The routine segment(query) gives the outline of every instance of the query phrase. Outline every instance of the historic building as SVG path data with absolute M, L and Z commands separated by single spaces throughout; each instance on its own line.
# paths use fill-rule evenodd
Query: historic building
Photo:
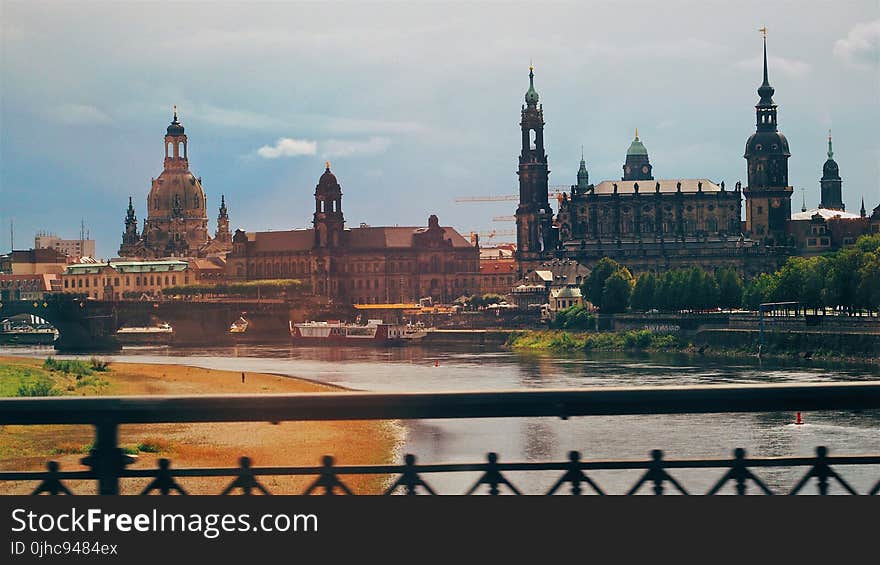
M 793 189 L 788 182 L 788 160 L 791 155 L 786 137 L 778 130 L 777 107 L 772 98 L 776 90 L 769 84 L 768 75 L 766 40 L 765 36 L 763 55 L 763 82 L 758 89 L 759 101 L 756 107 L 756 132 L 750 136 L 746 144 L 744 157 L 747 161 L 748 186 L 744 190 L 746 205 L 745 235 L 752 236 L 768 245 L 787 245 L 788 222 L 791 218 L 791 197 Z
M 138 233 L 138 226 L 133 203 L 130 196 L 125 222 L 125 228 L 119 253 L 121 257 L 158 258 L 167 257 L 192 257 L 225 253 L 231 246 L 231 236 L 225 198 L 221 197 L 217 231 L 213 240 L 208 231 L 207 200 L 200 178 L 195 176 L 189 169 L 187 137 L 183 125 L 179 122 L 175 106 L 172 122 L 167 128 L 164 140 L 164 167 L 158 178 L 153 179 L 147 202 L 147 217 L 144 221 L 142 233 Z
M 360 304 L 413 303 L 424 297 L 431 297 L 437 302 L 450 302 L 462 295 L 468 295 L 479 291 L 479 247 L 472 245 L 453 228 L 441 226 L 435 214 L 429 217 L 426 227 L 373 227 L 363 224 L 355 229 L 346 227 L 342 204 L 342 188 L 328 163 L 315 188 L 313 228 L 282 231 L 252 232 L 237 230 L 232 239 L 232 250 L 227 256 L 226 272 L 229 278 L 246 280 L 284 278 L 298 278 L 308 281 L 316 295 L 337 302 Z
M 872 232 L 872 219 L 868 217 L 863 199 L 859 214 L 846 212 L 842 196 L 842 181 L 838 164 L 833 157 L 832 139 L 829 132 L 827 159 L 823 166 L 820 182 L 820 202 L 817 208 L 807 209 L 805 201 L 800 212 L 792 214 L 788 227 L 788 233 L 796 248 L 798 254 L 808 256 L 833 251 L 854 243 L 858 237 Z M 880 214 L 880 205 L 874 211 L 874 215 Z
M 626 265 L 635 273 L 697 265 L 710 270 L 722 265 L 731 265 L 747 276 L 776 269 L 792 254 L 809 254 L 846 245 L 873 228 L 864 211 L 860 216 L 846 213 L 841 196 L 841 177 L 830 146 L 821 181 L 822 201 L 819 208 L 792 216 L 791 201 L 793 190 L 788 177 L 789 143 L 778 126 L 778 110 L 769 81 L 766 38 L 763 45 L 763 80 L 757 91 L 755 132 L 747 139 L 744 155 L 747 165 L 747 185 L 736 182 L 733 188 L 706 178 L 656 178 L 647 150 L 637 131 L 625 155 L 622 178 L 592 184 L 582 155 L 576 183 L 562 197 L 554 219 L 548 196 L 548 160 L 544 148 L 544 116 L 534 84 L 534 72 L 530 66 L 529 84 L 521 114 L 522 148 L 519 159 L 519 205 L 516 212 L 518 241 L 517 258 L 520 276 L 535 270 L 541 262 L 551 258 L 573 259 L 588 266 L 606 255 Z
M 108 261 L 104 263 L 70 265 L 61 276 L 62 284 L 61 293 L 84 294 L 94 299 L 111 300 L 160 295 L 165 288 L 200 282 L 187 261 L 178 259 L 159 261 Z
M 538 104 L 539 96 L 534 87 L 534 69 L 530 66 L 529 78 L 530 83 L 521 112 L 521 150 L 517 174 L 519 178 L 519 204 L 515 213 L 517 229 L 517 258 L 522 268 L 541 261 L 544 256 L 555 248 L 556 244 L 552 210 L 549 204 L 548 181 L 549 175 L 548 158 L 544 148 L 544 122 L 542 105 Z

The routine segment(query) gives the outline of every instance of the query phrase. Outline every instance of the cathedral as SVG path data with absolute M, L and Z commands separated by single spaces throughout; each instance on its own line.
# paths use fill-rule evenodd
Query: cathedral
M 208 232 L 207 199 L 200 178 L 195 176 L 189 169 L 186 134 L 183 125 L 179 122 L 175 106 L 172 122 L 167 128 L 164 140 L 164 167 L 158 178 L 154 178 L 147 200 L 147 213 L 142 232 L 138 234 L 138 226 L 133 202 L 130 196 L 125 222 L 125 228 L 119 252 L 120 257 L 137 257 L 147 259 L 170 257 L 203 257 L 211 255 L 221 255 L 230 249 L 232 241 L 225 198 L 221 196 L 221 203 L 217 220 L 217 229 L 213 239 Z
M 766 36 L 764 40 L 763 80 L 757 91 L 755 132 L 747 139 L 744 155 L 747 165 L 747 185 L 736 182 L 733 188 L 706 178 L 655 178 L 648 151 L 637 131 L 625 155 L 621 178 L 592 184 L 582 155 L 575 185 L 559 196 L 558 213 L 553 217 L 548 190 L 548 158 L 544 148 L 544 115 L 534 83 L 534 69 L 530 66 L 529 85 L 521 112 L 522 147 L 519 159 L 519 203 L 516 213 L 519 274 L 524 274 L 551 258 L 573 259 L 589 266 L 602 257 L 611 257 L 637 273 L 697 266 L 710 270 L 722 265 L 732 266 L 747 277 L 777 269 L 790 255 L 832 250 L 851 243 L 858 235 L 878 230 L 863 209 L 860 216 L 844 212 L 839 171 L 832 158 L 831 143 L 820 183 L 822 198 L 820 209 L 793 216 L 791 206 L 793 189 L 788 178 L 789 142 L 779 130 L 773 87 L 769 83 Z M 816 225 L 833 221 L 838 244 L 830 234 L 831 228 Z M 872 215 L 880 226 L 880 205 Z M 830 237 L 815 237 L 827 229 Z M 745 222 L 741 219 L 745 205 Z

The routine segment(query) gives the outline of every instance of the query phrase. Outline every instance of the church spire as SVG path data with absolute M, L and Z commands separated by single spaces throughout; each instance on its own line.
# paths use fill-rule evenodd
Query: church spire
M 831 131 L 829 128 L 828 139 L 828 149 L 827 156 L 829 160 L 833 159 L 832 138 Z
M 864 218 L 868 215 L 866 215 L 866 210 L 864 201 L 864 197 L 862 197 L 861 202 L 860 215 L 863 219 Z
M 530 64 L 529 69 L 529 73 L 530 85 L 527 91 L 525 96 L 525 100 L 528 106 L 536 106 L 539 100 L 539 96 L 537 92 L 534 87 L 534 66 Z
M 578 193 L 582 193 L 587 190 L 589 183 L 589 176 L 588 172 L 586 168 L 583 150 L 583 146 L 582 146 L 580 165 L 579 169 L 577 173 L 577 185 L 576 185 Z

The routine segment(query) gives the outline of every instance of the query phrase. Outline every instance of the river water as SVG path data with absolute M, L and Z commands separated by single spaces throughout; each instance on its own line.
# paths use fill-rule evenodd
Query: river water
M 384 349 L 352 348 L 313 348 L 250 345 L 193 349 L 158 347 L 129 347 L 110 359 L 149 363 L 177 363 L 222 370 L 280 373 L 366 391 L 427 391 L 533 389 L 595 386 L 664 385 L 880 380 L 880 367 L 866 367 L 723 360 L 681 355 L 598 354 L 569 356 L 529 355 L 472 348 L 431 348 L 424 346 Z M 581 450 L 584 459 L 646 459 L 651 449 L 662 449 L 669 458 L 729 457 L 734 447 L 744 447 L 751 456 L 814 455 L 816 446 L 827 445 L 832 454 L 880 453 L 880 411 L 804 413 L 806 424 L 795 426 L 793 413 L 669 415 L 558 418 L 505 418 L 454 420 L 425 420 L 406 422 L 402 453 L 413 453 L 424 463 L 484 461 L 487 451 L 497 451 L 502 461 L 531 461 L 564 460 L 569 450 Z M 706 492 L 722 474 L 716 470 L 681 470 L 673 474 L 692 493 Z M 604 471 L 591 474 L 606 492 L 623 493 L 638 479 L 639 472 Z M 758 473 L 775 492 L 787 492 L 807 469 L 758 469 Z M 478 477 L 472 473 L 427 476 L 436 491 L 447 493 L 464 492 Z M 544 493 L 557 477 L 551 473 L 512 473 L 509 478 L 525 493 Z M 877 467 L 853 467 L 837 469 L 860 493 L 870 488 L 880 477 Z M 53 352 L 47 347 L 0 347 L 0 354 L 46 356 Z M 804 492 L 815 493 L 812 484 Z M 356 461 L 339 461 L 343 464 L 361 463 Z

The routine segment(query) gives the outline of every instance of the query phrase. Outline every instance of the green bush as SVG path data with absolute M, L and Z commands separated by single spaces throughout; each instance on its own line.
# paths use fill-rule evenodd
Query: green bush
M 43 368 L 50 371 L 54 371 L 83 376 L 90 375 L 92 371 L 92 367 L 87 362 L 76 360 L 58 360 L 50 356 L 43 362 Z
M 17 397 L 36 397 L 57 396 L 61 395 L 61 392 L 54 388 L 52 381 L 44 379 L 27 383 L 23 383 L 19 385 L 17 392 Z

